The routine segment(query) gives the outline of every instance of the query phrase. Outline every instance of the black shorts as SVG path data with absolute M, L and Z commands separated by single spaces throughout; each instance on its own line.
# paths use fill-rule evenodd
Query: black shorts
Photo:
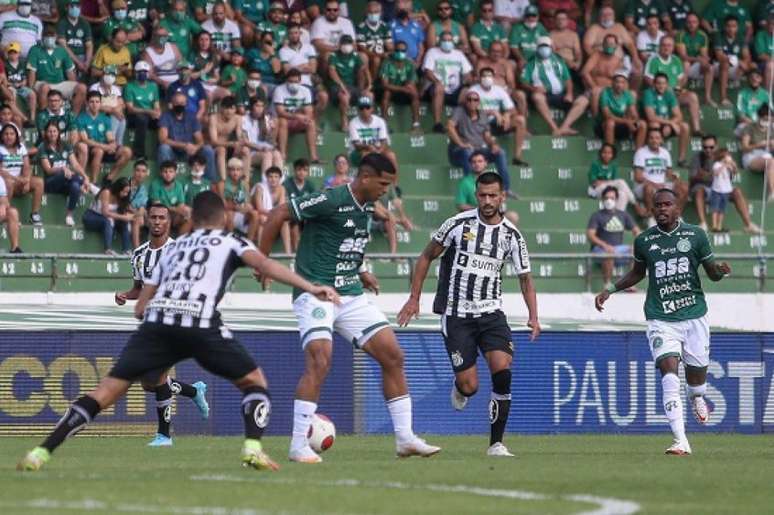
M 455 373 L 463 371 L 475 365 L 479 349 L 481 353 L 485 354 L 490 351 L 497 350 L 513 355 L 513 347 L 511 331 L 504 313 L 499 310 L 493 313 L 485 314 L 476 318 L 468 318 L 449 316 L 443 316 L 442 321 L 443 334 L 446 347 Z
M 547 93 L 546 98 L 548 105 L 553 108 L 568 111 L 573 103 L 567 101 L 564 94 L 557 94 Z
M 625 139 L 629 139 L 632 135 L 627 125 L 620 123 L 616 123 L 614 130 L 614 136 L 616 140 Z M 604 138 L 604 132 L 603 127 L 601 122 L 597 122 L 594 127 L 595 133 L 600 139 Z
M 170 326 L 159 323 L 144 323 L 132 334 L 108 376 L 131 381 L 142 379 L 155 382 L 164 371 L 181 361 L 191 358 L 195 359 L 200 366 L 209 372 L 230 380 L 240 379 L 257 368 L 256 362 L 241 343 L 235 340 L 229 330 L 222 326 L 206 329 Z

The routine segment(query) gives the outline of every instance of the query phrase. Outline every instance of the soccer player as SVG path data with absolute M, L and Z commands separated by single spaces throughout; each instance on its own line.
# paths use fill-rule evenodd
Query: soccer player
M 701 424 L 709 422 L 710 412 L 705 400 L 707 368 L 709 364 L 710 334 L 706 315 L 707 309 L 698 269 L 701 264 L 711 280 L 717 282 L 731 273 L 729 264 L 716 262 L 706 234 L 700 227 L 680 221 L 679 201 L 671 189 L 661 188 L 654 193 L 653 212 L 657 224 L 641 233 L 635 238 L 633 267 L 624 277 L 595 297 L 596 309 L 601 312 L 605 303 L 613 293 L 633 287 L 648 275 L 648 287 L 644 310 L 647 321 L 647 337 L 654 361 L 662 376 L 663 406 L 674 437 L 673 443 L 666 451 L 666 455 L 691 455 L 691 448 L 685 433 L 678 367 L 681 360 L 684 364 L 688 392 L 696 420 Z
M 396 435 L 396 449 L 398 457 L 420 456 L 429 457 L 441 451 L 440 447 L 429 445 L 413 433 L 412 425 L 412 406 L 403 366 L 403 354 L 396 337 L 386 318 L 364 295 L 363 288 L 378 291 L 378 281 L 363 268 L 364 250 L 369 238 L 369 228 L 374 211 L 374 204 L 396 180 L 396 171 L 389 159 L 377 152 L 363 156 L 354 180 L 350 183 L 320 192 L 293 198 L 271 210 L 263 229 L 260 247 L 265 254 L 270 250 L 285 222 L 304 222 L 295 262 L 295 270 L 307 280 L 333 287 L 342 297 L 341 305 L 337 306 L 295 288 L 293 292 L 293 308 L 298 319 L 301 342 L 305 355 L 306 368 L 296 390 L 292 438 L 289 454 L 290 461 L 318 464 L 323 459 L 309 447 L 307 435 L 312 418 L 316 410 L 321 388 L 330 366 L 334 330 L 375 359 L 382 368 L 383 390 Z
M 115 303 L 121 307 L 126 301 L 138 299 L 145 279 L 151 277 L 152 271 L 159 261 L 165 249 L 175 241 L 170 235 L 171 216 L 168 207 L 159 203 L 153 203 L 148 207 L 149 240 L 134 250 L 131 260 L 133 275 L 133 286 L 129 291 L 115 293 Z M 157 384 L 141 381 L 144 391 L 155 393 L 158 427 L 156 436 L 148 445 L 153 447 L 172 446 L 173 443 L 170 432 L 172 393 L 179 394 L 192 399 L 205 420 L 209 415 L 209 408 L 206 398 L 207 385 L 201 381 L 191 384 L 184 383 L 168 376 L 168 371 L 165 371 Z
M 196 196 L 193 203 L 194 230 L 171 243 L 145 284 L 135 307 L 135 316 L 144 321 L 130 338 L 113 368 L 94 390 L 76 400 L 42 444 L 31 451 L 18 463 L 17 470 L 37 471 L 49 461 L 51 453 L 69 437 L 83 429 L 101 411 L 109 407 L 124 396 L 133 382 L 142 378 L 158 381 L 161 372 L 186 359 L 193 358 L 206 370 L 231 381 L 243 394 L 240 410 L 244 419 L 246 440 L 242 449 L 241 464 L 260 470 L 278 470 L 278 466 L 263 450 L 260 440 L 269 420 L 271 403 L 265 376 L 245 347 L 240 344 L 223 322 L 217 307 L 238 268 L 247 266 L 266 277 L 270 277 L 309 293 L 313 297 L 336 306 L 341 300 L 332 287 L 314 285 L 261 253 L 248 241 L 225 231 L 226 220 L 224 203 L 215 192 L 205 191 Z
M 511 367 L 513 351 L 512 333 L 502 309 L 501 272 L 505 263 L 510 262 L 514 266 L 529 314 L 528 325 L 531 329 L 530 340 L 534 341 L 540 333 L 536 295 L 531 276 L 526 240 L 515 226 L 503 215 L 506 196 L 501 175 L 493 172 L 483 172 L 476 181 L 477 208 L 471 209 L 446 220 L 432 236 L 431 240 L 417 261 L 412 280 L 410 297 L 398 315 L 398 324 L 405 327 L 419 312 L 419 302 L 423 285 L 432 261 L 443 254 L 433 311 L 441 316 L 442 333 L 455 377 L 451 392 L 451 404 L 457 410 L 462 410 L 478 389 L 476 362 L 479 349 L 486 359 L 492 377 L 492 391 L 489 405 L 490 439 L 489 456 L 513 456 L 502 442 L 511 404 Z

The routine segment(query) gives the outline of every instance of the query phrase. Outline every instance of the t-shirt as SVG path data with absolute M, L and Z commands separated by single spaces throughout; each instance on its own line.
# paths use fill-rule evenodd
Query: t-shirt
M 767 141 L 768 134 L 767 133 L 767 129 L 759 123 L 751 123 L 745 126 L 740 135 L 740 139 L 745 135 L 749 137 L 749 144 L 754 145 Z
M 385 59 L 382 63 L 379 74 L 391 85 L 402 86 L 411 83 L 415 83 L 417 80 L 416 70 L 412 62 L 407 60 L 399 61 L 391 57 Z
M 257 26 L 259 32 L 271 32 L 274 41 L 276 45 L 281 45 L 285 40 L 287 36 L 287 26 L 282 23 L 273 23 L 269 20 L 265 20 L 260 22 Z
M 630 16 L 634 18 L 634 24 L 640 29 L 644 29 L 646 25 L 648 16 L 653 15 L 657 15 L 660 19 L 666 11 L 660 0 L 651 0 L 650 2 L 646 3 L 641 0 L 629 0 L 624 10 L 624 16 L 629 17 Z
M 342 35 L 350 35 L 355 41 L 356 35 L 353 24 L 349 19 L 339 16 L 334 22 L 330 22 L 325 16 L 319 16 L 313 22 L 310 29 L 310 34 L 312 41 L 321 40 L 325 43 L 338 48 L 340 39 Z
M 137 22 L 142 23 L 148 19 L 150 7 L 150 0 L 127 0 L 127 16 L 128 18 Z
M 391 32 L 387 24 L 381 21 L 374 27 L 370 25 L 367 20 L 357 25 L 357 34 L 356 38 L 357 44 L 363 47 L 369 51 L 380 55 L 385 53 L 387 43 L 392 40 Z
M 664 184 L 667 180 L 666 174 L 672 167 L 671 154 L 663 147 L 659 147 L 655 152 L 646 145 L 637 150 L 634 156 L 634 167 L 643 169 L 645 179 L 656 184 Z
M 185 202 L 185 193 L 183 185 L 175 179 L 169 187 L 165 187 L 164 183 L 159 176 L 151 181 L 149 189 L 149 196 L 150 202 L 157 202 L 169 207 L 179 206 Z
M 240 181 L 234 182 L 230 177 L 226 177 L 224 185 L 224 199 L 238 205 L 242 205 L 247 202 L 248 194 L 244 181 L 238 180 Z
M 272 95 L 272 102 L 277 106 L 282 105 L 288 113 L 294 113 L 302 110 L 303 107 L 312 105 L 312 98 L 311 91 L 306 87 L 299 85 L 296 93 L 291 93 L 288 89 L 286 84 L 282 84 L 275 88 Z
M 721 162 L 718 161 L 713 164 L 712 169 L 713 172 L 712 191 L 719 193 L 727 194 L 733 192 L 733 186 L 731 180 L 731 173 L 728 166 Z
M 32 15 L 25 17 L 20 16 L 15 9 L 0 14 L 0 33 L 2 36 L 0 43 L 4 49 L 10 42 L 16 42 L 20 43 L 21 49 L 20 54 L 22 58 L 26 58 L 30 50 L 42 38 L 42 21 L 36 16 Z
M 521 80 L 533 86 L 542 86 L 549 94 L 560 95 L 565 93 L 565 83 L 570 77 L 569 70 L 564 60 L 557 53 L 553 53 L 548 59 L 541 59 L 536 56 L 528 61 L 521 75 Z
M 172 82 L 167 89 L 166 97 L 166 101 L 171 103 L 175 93 L 179 91 L 185 95 L 187 100 L 186 108 L 186 112 L 195 113 L 198 111 L 200 102 L 207 99 L 207 94 L 200 80 L 192 78 L 188 84 L 183 84 L 181 78 L 179 80 Z
M 283 187 L 285 188 L 287 194 L 287 198 L 299 197 L 310 194 L 315 192 L 315 188 L 309 179 L 305 179 L 303 186 L 299 188 L 293 177 L 287 177 L 283 183 Z
M 50 146 L 46 143 L 45 143 L 39 147 L 36 157 L 41 164 L 44 159 L 48 160 L 51 167 L 56 169 L 64 167 L 70 167 L 69 159 L 73 152 L 72 146 L 68 143 L 64 143 L 59 147 L 54 147 Z
M 64 48 L 57 46 L 51 51 L 46 50 L 42 45 L 34 45 L 30 51 L 28 57 L 27 66 L 28 70 L 35 71 L 37 81 L 53 84 L 57 84 L 66 80 L 65 72 L 74 70 L 74 64 L 69 55 Z
M 738 92 L 736 107 L 737 111 L 737 116 L 743 116 L 755 122 L 758 122 L 758 110 L 763 105 L 769 104 L 769 107 L 772 108 L 770 101 L 768 92 L 763 87 L 759 87 L 754 90 L 748 87 L 745 87 Z
M 117 67 L 127 65 L 130 69 L 132 64 L 131 55 L 127 47 L 122 48 L 119 52 L 115 52 L 108 44 L 100 46 L 95 55 L 92 65 L 97 68 L 102 70 L 109 65 L 114 65 Z M 127 78 L 122 74 L 118 74 L 116 80 L 117 85 L 122 86 L 127 83 Z
M 355 149 L 355 143 L 363 145 L 371 145 L 382 142 L 390 143 L 390 139 L 386 123 L 384 119 L 376 115 L 372 115 L 370 122 L 366 122 L 359 116 L 354 117 L 349 124 L 348 132 L 350 149 Z
M 592 229 L 596 231 L 596 236 L 609 245 L 616 246 L 623 244 L 624 238 L 624 233 L 633 229 L 635 224 L 632 218 L 627 212 L 618 209 L 610 210 L 602 209 L 592 214 L 587 225 L 587 229 Z
M 478 0 L 450 0 L 450 4 L 452 7 L 452 19 L 461 23 L 467 23 L 467 19 L 472 13 L 473 15 L 475 9 L 478 4 Z
M 495 84 L 488 91 L 480 84 L 475 84 L 469 88 L 469 92 L 478 93 L 480 100 L 479 108 L 483 111 L 494 111 L 499 113 L 506 112 L 515 108 L 513 101 L 510 96 L 504 88 Z
M 255 48 L 250 48 L 245 55 L 245 69 L 249 71 L 258 70 L 261 74 L 261 79 L 263 83 L 270 84 L 276 84 L 278 80 L 272 67 L 272 60 L 279 57 L 275 55 L 277 54 L 264 57 L 259 49 Z
M 108 139 L 107 134 L 111 132 L 111 120 L 105 113 L 99 112 L 96 116 L 92 116 L 86 109 L 80 113 L 76 119 L 76 124 L 79 131 L 86 132 L 89 139 L 101 143 L 108 143 Z
M 665 8 L 673 24 L 674 29 L 679 30 L 683 30 L 687 16 L 694 11 L 690 0 L 683 0 L 679 2 L 675 0 L 667 0 Z
M 654 36 L 649 35 L 646 31 L 642 30 L 637 34 L 636 43 L 636 47 L 638 51 L 643 53 L 647 56 L 655 55 L 658 51 L 660 41 L 664 35 L 664 32 L 660 31 Z
M 703 13 L 703 18 L 709 21 L 716 32 L 722 30 L 723 24 L 726 17 L 733 16 L 737 18 L 740 32 L 744 32 L 746 23 L 750 22 L 750 15 L 748 10 L 738 3 L 734 6 L 723 0 L 712 0 Z
M 102 27 L 102 36 L 101 41 L 108 42 L 114 30 L 119 29 L 123 29 L 128 34 L 140 28 L 140 23 L 127 17 L 122 20 L 119 20 L 113 17 L 109 17 L 104 23 Z M 137 54 L 138 47 L 136 42 L 127 41 L 127 47 L 132 55 Z
M 90 24 L 84 19 L 79 17 L 75 24 L 71 23 L 68 17 L 64 16 L 57 24 L 57 35 L 61 38 L 65 39 L 65 43 L 76 56 L 84 59 L 86 50 L 85 43 L 89 41 L 93 41 L 92 33 Z
M 618 177 L 617 165 L 614 161 L 604 165 L 600 160 L 594 160 L 591 165 L 588 174 L 588 180 L 590 185 L 599 180 L 604 181 L 609 181 L 614 180 Z
M 457 190 L 455 198 L 455 204 L 458 206 L 466 205 L 467 206 L 476 206 L 478 202 L 475 194 L 476 192 L 476 177 L 472 174 L 467 174 L 459 182 L 457 186 Z
M 269 8 L 269 0 L 232 0 L 232 5 L 235 11 L 239 11 L 251 22 L 255 24 L 262 22 L 265 18 Z
M 212 19 L 209 19 L 202 24 L 201 28 L 206 31 L 210 32 L 212 36 L 212 45 L 217 49 L 223 51 L 230 51 L 232 47 L 232 40 L 238 40 L 241 38 L 241 34 L 238 24 L 226 18 L 222 27 L 217 27 Z
M 211 191 L 211 182 L 206 178 L 202 177 L 198 182 L 194 182 L 190 177 L 183 185 L 184 197 L 186 205 L 192 206 L 194 197 L 204 191 Z
M 530 29 L 523 23 L 518 24 L 513 26 L 509 38 L 509 43 L 510 47 L 519 49 L 524 59 L 528 59 L 535 55 L 537 47 L 537 38 L 543 36 L 548 36 L 548 33 L 543 25 L 539 21 L 534 28 Z
M 127 103 L 131 103 L 134 107 L 142 109 L 153 109 L 160 100 L 158 87 L 156 83 L 148 80 L 143 84 L 137 81 L 129 82 L 124 89 L 124 99 Z
M 678 104 L 677 99 L 672 90 L 667 89 L 664 94 L 660 94 L 653 88 L 647 88 L 643 94 L 643 99 L 642 101 L 643 109 L 649 107 L 653 108 L 656 115 L 663 118 L 671 118 L 673 110 Z
M 279 52 L 279 58 L 282 64 L 286 64 L 293 68 L 309 63 L 312 59 L 316 59 L 317 55 L 316 49 L 312 45 L 302 43 L 296 48 L 286 45 L 281 48 Z M 306 73 L 302 73 L 301 78 L 301 83 L 310 86 L 312 85 L 311 74 Z
M 722 32 L 716 34 L 713 43 L 714 50 L 721 50 L 728 56 L 734 56 L 738 58 L 741 54 L 746 45 L 744 37 L 744 31 L 741 30 L 737 32 L 736 38 L 728 39 Z
M 159 128 L 163 128 L 167 129 L 169 138 L 175 142 L 193 143 L 194 139 L 194 133 L 201 131 L 201 126 L 195 114 L 186 111 L 183 115 L 182 119 L 177 119 L 173 113 L 169 111 L 165 111 L 161 116 L 159 123 Z
M 101 82 L 96 82 L 88 88 L 88 91 L 98 91 L 102 96 L 102 106 L 112 108 L 118 106 L 120 98 L 122 100 L 122 89 L 115 85 L 111 85 L 107 91 L 104 88 Z
M 681 44 L 685 46 L 686 54 L 690 57 L 696 57 L 700 55 L 702 49 L 709 49 L 709 38 L 703 30 L 699 29 L 695 34 L 691 34 L 684 30 L 679 32 L 676 39 L 676 44 Z
M 761 30 L 756 33 L 754 40 L 754 50 L 757 58 L 760 58 L 765 55 L 771 57 L 774 53 L 774 33 L 765 30 Z
M 407 56 L 413 60 L 417 59 L 419 51 L 419 47 L 425 40 L 425 33 L 421 26 L 414 20 L 409 20 L 405 25 L 395 18 L 391 23 L 390 27 L 393 41 L 395 45 L 399 42 L 405 42 L 407 49 Z
M 182 56 L 188 55 L 191 51 L 192 41 L 193 35 L 201 32 L 202 28 L 192 17 L 187 16 L 180 22 L 173 20 L 171 16 L 166 16 L 160 23 L 161 27 L 166 28 L 170 35 L 170 42 L 176 44 Z
M 62 139 L 66 139 L 69 135 L 69 131 L 76 130 L 75 117 L 71 112 L 62 107 L 58 113 L 52 113 L 47 109 L 38 112 L 35 120 L 35 124 L 39 134 L 39 139 L 42 139 L 45 128 L 51 120 L 55 120 L 60 131 L 60 135 Z
M 24 60 L 20 59 L 15 65 L 6 59 L 3 62 L 6 75 L 10 85 L 18 89 L 18 88 L 27 87 L 27 66 Z
M 451 118 L 455 125 L 457 132 L 464 142 L 471 144 L 474 148 L 479 149 L 484 148 L 487 146 L 483 136 L 489 129 L 489 124 L 485 117 L 480 115 L 475 120 L 469 116 L 463 107 L 456 107 Z
M 457 48 L 461 44 L 462 26 L 456 21 L 452 19 L 450 22 L 450 27 L 448 31 L 451 34 L 453 43 Z M 440 20 L 433 20 L 432 25 L 435 29 L 435 33 L 439 39 L 443 32 L 447 31 Z
M 0 144 L 0 167 L 4 168 L 12 176 L 16 177 L 20 176 L 23 171 L 24 159 L 28 154 L 26 147 L 22 142 L 19 147 L 15 152 L 11 152 L 8 148 Z
M 246 87 L 247 78 L 247 74 L 243 68 L 228 64 L 223 70 L 221 78 L 225 80 L 235 79 L 233 83 L 228 88 L 228 90 L 235 94 L 242 90 Z
M 618 117 L 624 117 L 631 106 L 635 104 L 635 100 L 631 91 L 627 89 L 617 95 L 612 87 L 606 87 L 601 94 L 599 99 L 600 117 L 602 114 L 602 110 L 607 107 L 611 115 Z
M 683 63 L 677 55 L 671 55 L 669 59 L 665 61 L 659 54 L 654 54 L 648 60 L 645 67 L 645 77 L 652 79 L 659 73 L 663 73 L 667 76 L 669 85 L 672 88 L 677 87 L 680 79 L 684 73 Z
M 493 42 L 498 41 L 505 43 L 507 39 L 503 27 L 498 23 L 493 21 L 491 25 L 487 26 L 483 20 L 479 20 L 472 26 L 470 40 L 477 40 L 484 51 L 488 52 L 490 47 Z
M 707 308 L 698 271 L 700 265 L 714 256 L 706 234 L 701 228 L 679 221 L 677 227 L 670 232 L 664 232 L 656 225 L 642 232 L 634 240 L 634 260 L 647 266 L 648 287 L 644 310 L 646 319 L 673 322 L 696 319 L 706 315 Z
M 444 90 L 446 94 L 452 94 L 462 86 L 462 76 L 472 71 L 472 65 L 461 51 L 454 49 L 450 52 L 443 52 L 439 47 L 433 47 L 426 52 L 422 69 L 432 71 L 444 86 Z
M 344 54 L 340 52 L 335 52 L 329 55 L 328 62 L 329 66 L 333 66 L 337 72 L 342 82 L 346 85 L 353 86 L 357 86 L 357 78 L 358 70 L 362 67 L 363 63 L 357 51 L 350 54 Z

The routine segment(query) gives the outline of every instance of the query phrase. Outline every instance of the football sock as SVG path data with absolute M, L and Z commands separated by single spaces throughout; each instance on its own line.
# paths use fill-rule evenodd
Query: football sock
M 490 432 L 490 446 L 498 442 L 502 442 L 505 429 L 509 414 L 511 402 L 511 381 L 512 375 L 510 369 L 504 369 L 492 375 L 492 391 L 489 406 Z
M 271 403 L 268 390 L 259 386 L 251 386 L 243 390 L 243 398 L 241 404 L 245 427 L 245 438 L 259 440 L 268 424 L 271 411 Z
M 688 393 L 690 398 L 704 396 L 706 393 L 706 387 L 707 389 L 706 383 L 702 383 L 704 384 L 694 386 L 689 384 L 686 385 Z
M 666 373 L 662 378 L 663 400 L 664 409 L 672 431 L 675 438 L 681 440 L 685 440 L 686 438 L 684 425 L 682 400 L 680 394 L 680 381 L 677 375 L 670 373 Z
M 387 400 L 386 402 L 392 421 L 397 441 L 404 442 L 411 440 L 414 436 L 412 425 L 412 402 L 410 396 L 407 394 L 402 396 Z
M 308 445 L 307 435 L 312 421 L 312 417 L 316 411 L 317 407 L 316 403 L 304 400 L 296 399 L 294 402 L 294 410 L 293 425 L 291 445 L 291 450 L 298 450 Z
M 155 387 L 156 408 L 158 423 L 157 433 L 170 438 L 171 409 L 172 399 L 172 391 L 168 382 Z
M 172 393 L 190 398 L 194 398 L 197 394 L 197 390 L 192 385 L 182 382 L 170 377 L 167 381 Z
M 85 427 L 99 413 L 101 409 L 96 400 L 88 396 L 82 396 L 73 403 L 60 420 L 55 428 L 41 445 L 51 453 L 69 437 L 74 435 Z

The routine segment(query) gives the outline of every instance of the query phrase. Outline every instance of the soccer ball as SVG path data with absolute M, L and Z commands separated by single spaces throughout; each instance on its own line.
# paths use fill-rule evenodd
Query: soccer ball
M 310 447 L 316 452 L 320 453 L 328 449 L 333 446 L 336 436 L 336 431 L 335 426 L 331 420 L 326 416 L 322 414 L 314 414 L 307 435 Z

